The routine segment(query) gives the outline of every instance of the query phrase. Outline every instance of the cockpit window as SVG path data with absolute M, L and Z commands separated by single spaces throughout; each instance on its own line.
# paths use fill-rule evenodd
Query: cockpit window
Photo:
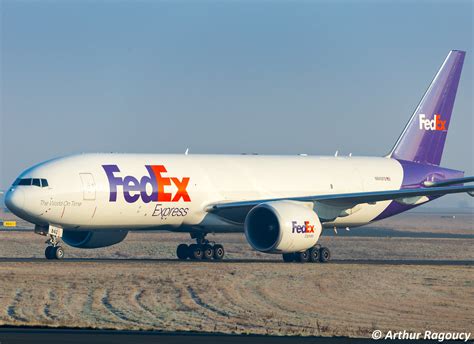
M 31 185 L 32 181 L 32 179 L 20 179 L 18 183 L 18 185 Z
M 13 186 L 21 185 L 24 186 L 31 186 L 44 187 L 48 187 L 49 185 L 47 180 L 46 179 L 32 178 L 25 178 L 23 179 L 18 179 L 14 182 Z

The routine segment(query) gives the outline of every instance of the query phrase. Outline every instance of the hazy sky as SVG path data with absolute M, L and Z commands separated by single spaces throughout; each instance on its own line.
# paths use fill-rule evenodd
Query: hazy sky
M 253 152 L 273 154 L 328 154 L 383 155 L 389 151 L 449 50 L 462 49 L 467 53 L 442 165 L 463 170 L 474 175 L 473 150 L 473 1 L 339 1 L 333 2 L 295 1 L 140 1 L 1 1 L 1 107 L 0 188 L 6 188 L 22 170 L 33 164 L 52 157 L 78 152 L 144 152 L 169 153 L 184 152 L 188 146 L 191 153 L 230 153 Z M 468 196 L 449 196 L 451 201 L 468 200 Z

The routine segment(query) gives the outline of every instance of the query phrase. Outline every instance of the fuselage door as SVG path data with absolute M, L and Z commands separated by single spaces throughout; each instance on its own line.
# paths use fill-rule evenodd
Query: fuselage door
M 95 200 L 96 198 L 96 187 L 93 175 L 90 173 L 80 173 L 83 189 L 83 199 L 86 200 Z

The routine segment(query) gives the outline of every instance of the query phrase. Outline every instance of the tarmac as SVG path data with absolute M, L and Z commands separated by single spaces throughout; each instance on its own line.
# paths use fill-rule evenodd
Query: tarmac
M 13 328 L 0 328 L 0 344 L 16 344 L 35 343 L 62 344 L 66 343 L 71 344 L 94 343 L 113 344 L 132 343 L 136 344 L 143 343 L 175 344 L 179 343 L 232 344 L 244 343 L 249 344 L 318 344 L 322 343 L 335 344 L 361 344 L 373 341 L 365 338 L 328 337 L 273 336 L 253 335 L 240 335 L 197 333 L 142 331 L 87 330 L 67 329 L 50 329 L 13 327 Z M 409 341 L 401 340 L 396 343 L 413 343 L 413 341 Z M 423 340 L 416 342 L 427 343 L 433 343 L 433 341 L 427 341 Z M 449 343 L 448 340 L 443 343 Z

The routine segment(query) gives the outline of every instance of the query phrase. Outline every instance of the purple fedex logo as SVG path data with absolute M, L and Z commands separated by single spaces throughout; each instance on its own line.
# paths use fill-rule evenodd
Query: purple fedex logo
M 299 226 L 297 221 L 292 221 L 292 233 L 314 233 L 314 225 L 311 225 L 309 221 L 304 221 L 304 224 Z
M 187 189 L 190 178 L 188 177 L 179 178 L 166 176 L 167 170 L 164 165 L 145 165 L 145 168 L 148 173 L 140 178 L 136 178 L 128 175 L 123 177 L 119 175 L 121 171 L 117 165 L 102 165 L 109 182 L 110 191 L 109 202 L 117 202 L 117 194 L 119 187 L 122 188 L 124 198 L 126 202 L 133 203 L 137 201 L 141 198 L 144 203 L 155 202 L 177 202 L 181 200 L 184 202 L 191 202 Z M 151 186 L 151 193 L 147 192 L 147 185 Z M 170 190 L 174 185 L 175 193 Z

